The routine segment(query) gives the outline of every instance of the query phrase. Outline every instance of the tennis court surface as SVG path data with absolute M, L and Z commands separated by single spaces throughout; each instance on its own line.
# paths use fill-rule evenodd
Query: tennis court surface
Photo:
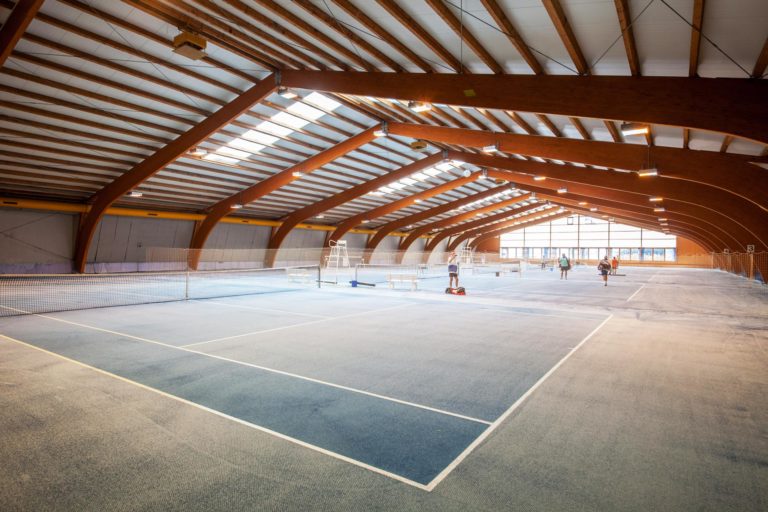
M 191 287 L 186 276 L 150 283 L 91 282 L 86 293 L 58 283 L 24 283 L 19 298 L 0 319 L 0 382 L 3 387 L 3 481 L 0 502 L 7 510 L 60 509 L 210 509 L 229 499 L 234 507 L 330 509 L 415 509 L 458 510 L 634 508 L 640 504 L 718 503 L 717 510 L 747 510 L 766 502 L 767 453 L 765 408 L 768 301 L 763 292 L 726 275 L 709 271 L 631 269 L 605 287 L 591 270 L 575 269 L 567 282 L 548 271 L 498 276 L 494 273 L 461 276 L 467 297 L 444 295 L 444 276 L 421 276 L 415 291 L 407 283 L 351 288 L 344 277 L 318 289 L 312 269 L 283 276 L 269 288 L 244 290 L 244 276 L 222 275 Z M 119 294 L 121 306 L 95 307 Z M 73 308 L 50 305 L 69 301 L 75 301 Z M 722 487 L 708 485 L 715 474 Z

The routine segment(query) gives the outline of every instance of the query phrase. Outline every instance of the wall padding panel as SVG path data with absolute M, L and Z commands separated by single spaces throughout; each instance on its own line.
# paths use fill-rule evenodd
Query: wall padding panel
M 148 261 L 148 248 L 188 248 L 194 226 L 193 221 L 114 216 L 105 216 L 97 228 L 89 252 L 87 272 L 127 272 L 145 270 L 172 270 L 175 266 L 161 265 L 152 266 L 152 262 Z
M 242 224 L 228 224 L 220 223 L 214 228 L 205 245 L 205 249 L 266 249 L 271 232 L 270 226 L 258 226 Z
M 1 209 L 0 214 L 0 273 L 71 273 L 77 221 L 77 214 L 23 210 Z

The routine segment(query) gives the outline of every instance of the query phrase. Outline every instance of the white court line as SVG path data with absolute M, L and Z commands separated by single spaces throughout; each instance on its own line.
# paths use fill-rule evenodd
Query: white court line
M 453 296 L 446 294 L 439 293 L 432 295 L 408 296 L 409 300 L 417 300 L 430 303 L 436 303 L 469 304 L 480 307 L 511 310 L 510 313 L 533 316 L 554 317 L 562 318 L 566 316 L 582 318 L 584 314 L 589 314 L 589 312 L 583 311 L 574 311 L 570 309 L 559 309 L 555 306 L 550 305 L 539 307 L 548 311 L 557 311 L 557 314 L 549 313 L 541 313 L 526 311 L 519 311 L 516 309 L 526 307 L 530 308 L 530 306 L 513 305 L 507 301 L 500 303 L 498 302 L 500 298 L 498 295 L 489 295 L 485 294 L 481 295 L 464 296 L 460 299 L 457 299 Z M 518 302 L 519 297 L 510 299 Z M 371 292 L 371 294 L 377 294 L 377 292 Z M 576 306 L 580 306 L 580 304 L 572 304 Z
M 647 284 L 643 284 L 627 299 L 626 298 L 626 302 L 628 302 L 632 300 L 646 285 Z
M 401 476 L 323 448 L 266 428 L 202 405 L 162 391 L 112 373 L 53 352 L 49 351 L 28 343 L 0 334 L 0 338 L 28 347 L 75 364 L 121 381 L 158 394 L 162 396 L 199 409 L 248 427 L 320 453 L 401 482 L 425 491 L 430 491 L 426 486 Z
M 605 319 L 570 351 L 545 374 L 497 419 L 439 474 L 427 485 L 427 490 L 431 491 L 444 479 L 476 448 L 497 428 L 518 408 L 522 405 L 529 396 L 543 383 L 574 353 L 587 341 L 603 327 L 614 315 L 610 315 Z
M 268 308 L 241 305 L 222 302 L 211 299 L 190 299 L 191 302 L 199 302 L 203 304 L 214 304 L 227 307 L 260 311 L 265 311 L 283 313 L 301 316 L 313 317 L 314 318 L 328 319 L 333 318 L 328 316 L 303 313 L 292 311 Z
M 203 356 L 240 365 L 269 372 L 351 392 L 424 410 L 486 425 L 491 425 L 489 421 L 484 420 L 436 408 L 362 390 L 288 372 L 207 353 L 189 349 L 182 346 L 176 346 L 119 332 L 39 314 L 31 315 L 77 326 L 158 345 L 169 348 Z M 14 309 L 22 313 L 23 310 Z
M 334 317 L 325 317 L 319 320 L 304 322 L 291 325 L 283 326 L 257 331 L 250 332 L 216 339 L 193 343 L 180 346 L 184 348 L 233 339 L 253 335 L 278 331 L 298 327 L 320 323 L 332 320 L 342 319 L 382 312 L 412 305 L 411 303 L 406 303 L 395 306 L 374 310 L 355 313 Z

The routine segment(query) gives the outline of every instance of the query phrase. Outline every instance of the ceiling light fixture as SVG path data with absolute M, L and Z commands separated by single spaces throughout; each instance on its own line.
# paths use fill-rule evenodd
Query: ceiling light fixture
M 544 176 L 535 176 L 532 178 L 536 181 L 545 181 L 546 179 L 546 177 Z
M 642 169 L 638 171 L 638 176 L 641 177 L 645 177 L 658 176 L 658 169 L 656 168 L 649 168 L 647 169 Z
M 194 147 L 196 148 L 193 148 L 188 151 L 188 155 L 197 157 L 201 157 L 207 154 L 209 152 L 208 151 L 204 149 L 199 147 Z
M 564 194 L 568 192 L 567 188 L 565 187 L 561 187 L 557 189 L 557 193 L 562 194 Z
M 641 135 L 650 133 L 650 129 L 649 125 L 641 123 L 631 122 L 626 122 L 621 124 L 620 130 L 622 135 L 626 136 L 633 135 Z
M 591 212 L 595 212 L 599 210 L 598 209 L 597 207 L 591 207 L 590 210 Z
M 298 94 L 297 94 L 288 88 L 286 87 L 278 87 L 277 93 L 281 96 L 287 99 L 294 99 L 298 98 Z
M 494 144 L 482 147 L 482 151 L 485 153 L 491 153 L 498 152 L 499 150 L 499 146 L 498 142 L 494 143 Z
M 205 50 L 207 43 L 205 39 L 201 36 L 187 31 L 183 31 L 173 38 L 173 52 L 179 54 L 192 60 L 199 60 L 206 56 Z
M 128 192 L 127 196 L 133 198 L 139 198 L 143 196 L 143 193 L 138 191 L 133 190 L 129 192 Z
M 668 218 L 662 217 L 664 218 L 660 217 L 657 220 L 660 222 L 667 222 L 668 220 Z
M 432 107 L 430 103 L 412 100 L 408 102 L 408 108 L 417 113 L 429 111 Z
M 303 176 L 304 174 L 303 172 L 299 171 L 294 171 L 292 174 L 293 177 L 299 178 Z
M 377 137 L 386 137 L 388 134 L 388 129 L 387 124 L 388 123 L 384 122 L 379 126 L 381 127 L 374 131 L 374 136 Z
M 244 205 L 239 203 L 235 203 L 230 206 L 231 209 L 242 209 Z
M 580 201 L 577 205 L 584 206 L 588 205 L 588 202 L 584 201 Z
M 316 218 L 321 219 L 325 217 L 323 214 L 320 214 L 316 216 Z
M 661 202 L 663 201 L 663 197 L 657 196 L 653 196 L 655 197 L 650 197 L 649 200 L 651 202 Z
M 666 211 L 664 207 L 657 207 L 652 210 L 657 213 L 664 212 Z

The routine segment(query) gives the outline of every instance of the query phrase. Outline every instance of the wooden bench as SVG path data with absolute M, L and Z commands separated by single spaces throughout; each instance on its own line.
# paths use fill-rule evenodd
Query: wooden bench
M 387 278 L 387 282 L 389 287 L 394 288 L 396 283 L 411 283 L 411 290 L 417 290 L 418 280 L 418 276 L 415 274 L 389 274 Z

